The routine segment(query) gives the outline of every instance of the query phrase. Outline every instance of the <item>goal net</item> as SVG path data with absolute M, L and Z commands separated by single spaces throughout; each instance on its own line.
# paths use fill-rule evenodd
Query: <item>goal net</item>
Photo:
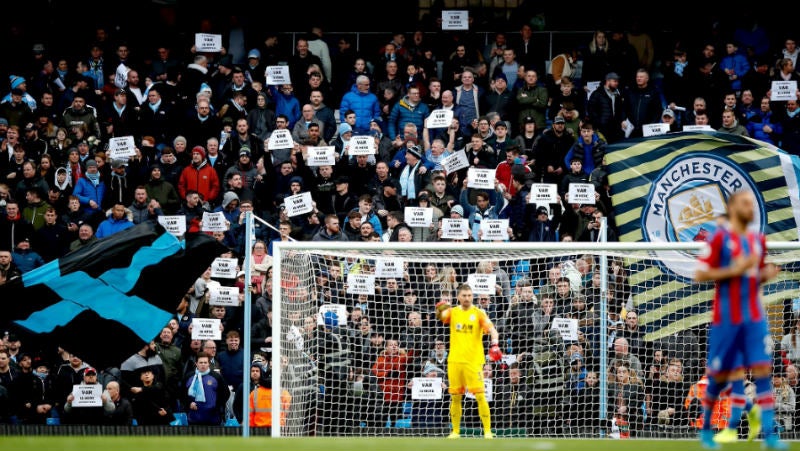
M 484 309 L 499 331 L 503 360 L 494 364 L 487 359 L 483 374 L 486 396 L 491 408 L 492 429 L 497 436 L 600 437 L 694 436 L 698 425 L 713 284 L 697 284 L 690 280 L 702 243 L 402 243 L 297 243 L 275 245 L 273 292 L 273 387 L 273 415 L 281 408 L 284 421 L 273 428 L 273 435 L 292 436 L 448 435 L 450 429 L 447 369 L 448 327 L 434 319 L 435 305 L 441 299 L 456 305 L 456 286 L 465 282 L 472 286 L 475 304 Z M 783 375 L 788 361 L 778 343 L 793 326 L 792 315 L 800 303 L 796 267 L 798 243 L 772 243 L 768 259 L 783 266 L 779 277 L 764 288 L 763 300 L 775 341 L 775 372 Z M 475 398 L 468 393 L 463 403 L 462 435 L 482 434 Z M 723 400 L 714 419 L 718 427 L 728 405 Z M 289 392 L 292 402 L 281 405 L 278 395 Z M 483 349 L 490 348 L 486 334 Z

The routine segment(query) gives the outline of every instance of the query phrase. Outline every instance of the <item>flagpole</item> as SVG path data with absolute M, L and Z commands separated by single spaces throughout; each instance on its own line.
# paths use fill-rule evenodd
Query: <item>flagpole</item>
M 252 244 L 253 218 L 252 211 L 248 210 L 245 214 L 245 247 L 244 270 L 245 274 L 244 299 L 244 314 L 243 335 L 242 340 L 244 344 L 243 373 L 242 395 L 243 399 L 242 437 L 247 438 L 250 434 L 250 425 L 249 418 L 250 408 L 249 404 L 250 390 L 250 368 L 252 359 L 251 346 L 251 316 L 252 316 L 250 283 L 251 279 L 251 267 L 250 263 L 252 256 Z

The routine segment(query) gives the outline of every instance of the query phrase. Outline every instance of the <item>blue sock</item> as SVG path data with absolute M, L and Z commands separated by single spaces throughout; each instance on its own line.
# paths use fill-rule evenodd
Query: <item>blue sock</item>
M 774 397 L 771 377 L 767 376 L 767 377 L 758 378 L 754 380 L 756 388 L 756 401 L 761 408 L 761 416 L 762 430 L 765 437 L 770 435 L 775 434 L 774 425 Z
M 743 411 L 746 406 L 746 398 L 744 392 L 744 385 L 743 380 L 735 380 L 731 382 L 731 410 L 727 428 L 738 429 L 741 419 Z
M 711 419 L 715 402 L 716 402 L 719 394 L 720 388 L 719 384 L 712 378 L 708 376 L 707 381 L 708 381 L 704 397 L 702 401 L 703 413 L 703 419 L 702 430 L 711 430 Z

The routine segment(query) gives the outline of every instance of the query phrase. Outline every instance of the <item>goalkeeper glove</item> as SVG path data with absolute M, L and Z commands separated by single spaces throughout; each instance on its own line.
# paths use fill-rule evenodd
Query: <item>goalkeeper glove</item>
M 447 310 L 451 308 L 450 302 L 443 300 L 439 301 L 436 305 L 436 313 L 435 315 L 438 320 L 442 320 L 442 314 Z
M 498 344 L 496 343 L 491 345 L 489 352 L 489 357 L 492 362 L 496 362 L 501 360 L 502 358 L 502 352 Z

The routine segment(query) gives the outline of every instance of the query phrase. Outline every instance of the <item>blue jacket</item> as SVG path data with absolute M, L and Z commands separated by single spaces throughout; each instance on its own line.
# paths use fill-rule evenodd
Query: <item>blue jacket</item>
M 378 216 L 373 209 L 369 214 L 367 220 L 373 227 L 374 231 L 381 235 L 383 234 L 382 225 Z M 345 217 L 345 224 L 349 223 L 349 217 Z M 355 208 L 350 211 L 358 211 L 358 208 Z
M 783 127 L 781 123 L 774 120 L 773 113 L 769 112 L 752 116 L 747 123 L 746 126 L 747 131 L 751 137 L 771 144 L 776 145 L 779 139 L 777 138 L 783 133 Z M 769 134 L 763 131 L 763 127 L 769 125 L 773 131 Z
M 295 124 L 301 117 L 301 112 L 299 100 L 292 94 L 287 95 L 282 93 L 275 85 L 270 85 L 268 89 L 275 104 L 275 111 L 276 115 L 282 114 L 286 115 L 289 121 L 288 129 L 292 130 Z
M 101 179 L 96 187 L 86 176 L 79 178 L 72 193 L 80 200 L 80 203 L 83 207 L 85 212 L 90 214 L 101 211 L 102 202 L 106 192 L 106 185 Z M 90 208 L 89 203 L 92 199 L 97 203 L 97 208 Z
M 376 119 L 381 122 L 381 110 L 380 103 L 377 96 L 373 92 L 361 93 L 354 84 L 350 91 L 346 93 L 343 97 L 339 107 L 340 122 L 345 122 L 345 113 L 349 110 L 356 112 L 356 120 L 355 129 L 353 130 L 354 134 L 365 134 L 369 132 L 370 126 L 370 120 Z M 394 138 L 390 134 L 390 139 Z
M 129 221 L 127 217 L 124 217 L 118 220 L 109 216 L 108 218 L 99 224 L 95 235 L 100 239 L 111 235 L 134 226 L 133 222 Z
M 23 274 L 44 265 L 46 263 L 41 255 L 34 251 L 29 249 L 25 250 L 19 249 L 15 249 L 12 253 L 12 261 Z
M 750 69 L 750 65 L 746 56 L 741 53 L 735 53 L 733 54 L 724 56 L 720 61 L 719 67 L 723 71 L 727 69 L 732 69 L 737 76 L 736 80 L 731 80 L 730 83 L 731 89 L 738 91 L 742 89 L 742 78 Z
M 417 130 L 423 130 L 425 125 L 425 119 L 430 115 L 430 110 L 427 104 L 420 102 L 415 106 L 409 105 L 407 96 L 396 103 L 392 109 L 388 121 L 388 135 L 390 138 L 398 135 L 400 130 L 409 122 L 413 123 L 417 126 Z

